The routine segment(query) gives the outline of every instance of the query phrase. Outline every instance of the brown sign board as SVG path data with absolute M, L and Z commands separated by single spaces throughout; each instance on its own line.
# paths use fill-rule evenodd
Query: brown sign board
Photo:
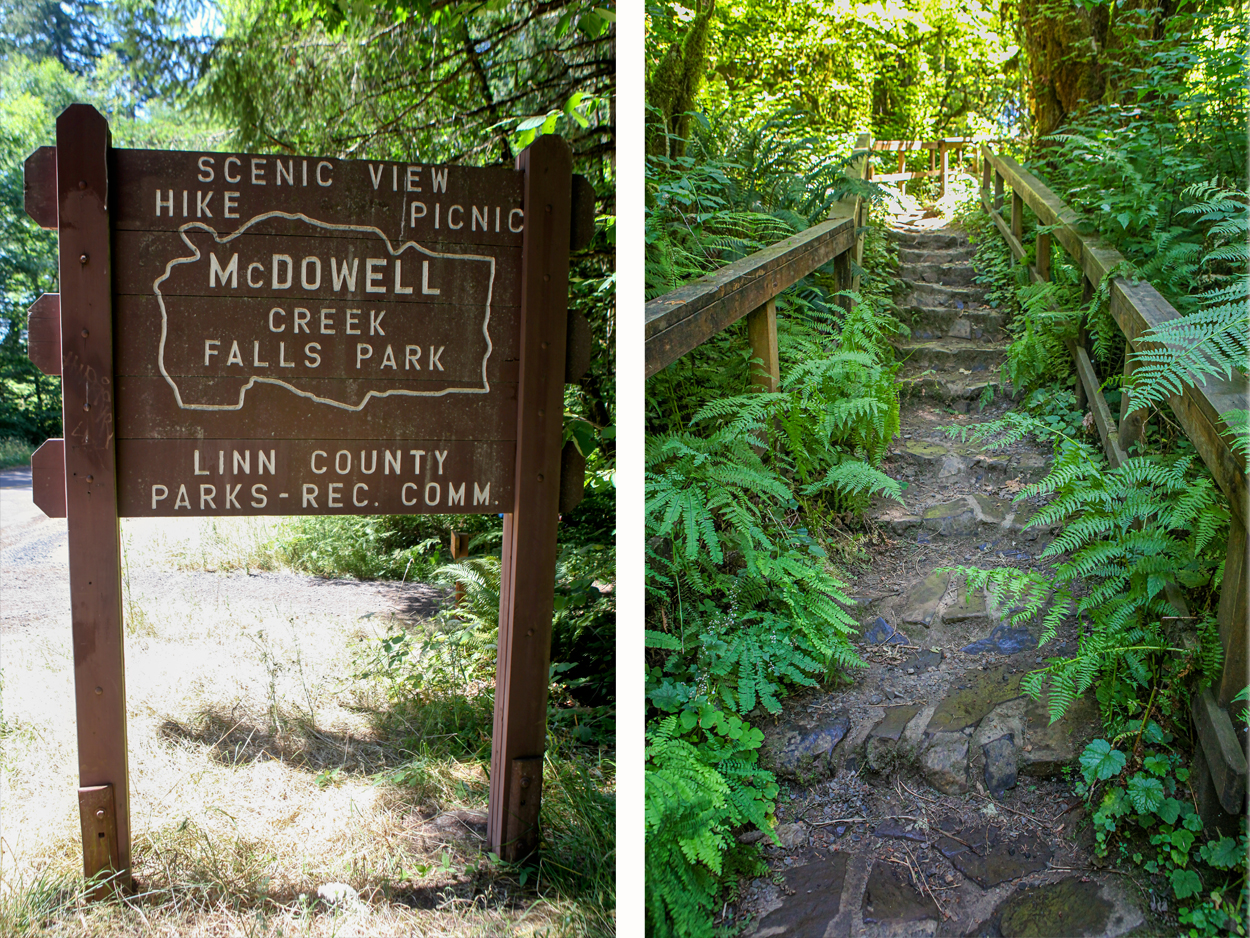
M 587 244 L 594 231 L 594 189 L 571 173 L 571 150 L 559 138 L 541 137 L 519 155 L 516 170 L 283 156 L 114 149 L 104 117 L 87 105 L 72 105 L 57 118 L 57 147 L 41 147 L 26 162 L 25 208 L 41 226 L 58 229 L 61 294 L 41 297 L 30 314 L 30 357 L 45 373 L 62 375 L 64 439 L 47 441 L 32 458 L 34 501 L 49 515 L 67 517 L 85 872 L 90 876 L 109 866 L 128 880 L 131 858 L 118 517 L 365 514 L 498 513 L 504 516 L 495 728 L 492 742 L 489 847 L 508 859 L 518 859 L 537 845 L 559 510 L 577 503 L 584 464 L 571 446 L 561 450 L 564 382 L 577 380 L 588 365 L 588 330 L 567 308 L 569 250 Z
M 114 149 L 110 158 L 118 503 L 121 516 L 446 512 L 485 513 L 510 505 L 515 455 L 521 251 L 525 220 L 519 171 L 297 157 Z

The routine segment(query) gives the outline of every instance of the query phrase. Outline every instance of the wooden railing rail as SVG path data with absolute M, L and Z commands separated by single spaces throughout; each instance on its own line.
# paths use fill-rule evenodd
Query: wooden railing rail
M 832 218 L 648 302 L 645 308 L 645 339 L 646 377 L 651 376 L 747 315 L 752 356 L 764 364 L 751 375 L 754 386 L 775 391 L 780 381 L 777 340 L 775 296 L 829 261 L 834 259 L 839 289 L 858 289 L 858 277 L 853 276 L 852 257 L 857 266 L 862 260 L 862 236 L 858 231 L 866 224 L 867 204 L 859 196 L 836 205 Z M 848 175 L 862 179 L 867 176 L 871 137 L 862 134 L 857 142 L 853 163 Z
M 1244 740 L 1239 741 L 1227 711 L 1232 699 L 1247 683 L 1247 593 L 1250 588 L 1250 555 L 1247 548 L 1247 483 L 1245 458 L 1233 451 L 1223 433 L 1228 429 L 1220 415 L 1230 410 L 1247 408 L 1248 386 L 1244 374 L 1227 381 L 1211 377 L 1167 399 L 1177 421 L 1229 501 L 1231 518 L 1226 561 L 1217 618 L 1224 655 L 1223 673 L 1214 694 L 1207 687 L 1194 695 L 1192 712 L 1201 742 L 1199 752 L 1224 811 L 1238 816 L 1245 809 L 1247 765 Z M 1038 179 L 1013 160 L 983 145 L 982 203 L 1017 260 L 1024 263 L 1033 282 L 1051 279 L 1052 242 L 1057 241 L 1083 272 L 1086 299 L 1109 272 L 1126 263 L 1121 254 L 1092 233 L 1075 212 Z M 1117 467 L 1142 440 L 1147 415 L 1144 408 L 1133 409 L 1127 385 L 1122 393 L 1119 423 L 1113 419 L 1087 348 L 1084 328 L 1070 345 L 1078 375 L 1077 394 L 1080 407 L 1088 402 L 1109 462 Z M 1180 315 L 1151 284 L 1116 276 L 1110 282 L 1110 309 L 1126 340 L 1124 379 L 1132 377 L 1135 351 L 1152 345 L 1142 337 L 1150 330 Z M 1023 206 L 1032 208 L 1042 229 L 1035 236 L 1033 264 L 1028 264 L 1023 231 Z M 1182 617 L 1190 616 L 1177 590 L 1168 595 Z M 1007 219 L 1002 214 L 1005 186 L 1011 187 L 1011 209 Z
M 978 171 L 977 162 L 978 146 L 989 143 L 999 144 L 1011 142 L 1011 138 L 989 139 L 965 136 L 961 137 L 949 137 L 927 141 L 917 140 L 878 140 L 873 142 L 872 149 L 878 152 L 898 152 L 898 169 L 895 173 L 877 174 L 870 163 L 867 179 L 877 183 L 898 182 L 904 183 L 915 179 L 941 177 L 941 195 L 946 196 L 951 169 L 950 153 L 956 153 L 955 166 L 960 168 L 967 162 L 965 150 L 971 149 L 973 154 L 969 172 L 975 177 Z M 906 152 L 930 150 L 930 168 L 926 171 L 905 172 Z

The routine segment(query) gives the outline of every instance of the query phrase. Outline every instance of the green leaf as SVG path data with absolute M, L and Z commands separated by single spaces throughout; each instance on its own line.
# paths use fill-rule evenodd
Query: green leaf
M 1174 870 L 1171 876 L 1171 883 L 1177 899 L 1184 899 L 1197 894 L 1201 891 L 1201 881 L 1198 876 L 1193 870 L 1185 869 Z
M 1171 842 L 1175 848 L 1185 853 L 1188 853 L 1194 841 L 1194 833 L 1184 829 L 1180 829 L 1173 832 L 1170 837 Z
M 651 630 L 644 630 L 644 639 L 646 647 L 659 648 L 680 651 L 682 647 L 680 640 L 675 636 L 662 632 Z
M 1128 787 L 1128 796 L 1134 807 L 1140 813 L 1154 813 L 1163 804 L 1164 794 L 1161 780 L 1148 777 L 1142 773 L 1138 773 L 1129 780 Z
M 1236 841 L 1228 837 L 1223 837 L 1218 841 L 1212 841 L 1202 847 L 1199 852 L 1202 859 L 1210 865 L 1219 869 L 1232 869 L 1242 864 L 1245 858 Z
M 1123 769 L 1126 762 L 1125 754 L 1113 749 L 1106 740 L 1096 739 L 1086 747 L 1080 758 L 1082 773 L 1087 783 L 1092 785 L 1096 780 L 1105 780 L 1119 774 Z
M 1155 754 L 1151 754 L 1146 757 L 1143 762 L 1143 768 L 1155 775 L 1160 777 L 1166 774 L 1169 763 L 1166 757 Z
M 1124 212 L 1116 216 L 1117 220 L 1119 221 L 1123 228 L 1127 229 L 1130 221 L 1132 221 L 1132 217 L 1130 213 Z
M 1175 824 L 1180 812 L 1180 802 L 1174 798 L 1170 797 L 1165 799 L 1160 807 L 1156 810 L 1156 814 L 1165 822 L 1169 824 Z

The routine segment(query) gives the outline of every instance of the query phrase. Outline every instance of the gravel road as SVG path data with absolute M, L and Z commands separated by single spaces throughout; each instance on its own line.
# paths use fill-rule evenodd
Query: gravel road
M 251 610 L 275 608 L 283 615 L 335 615 L 352 620 L 368 615 L 420 619 L 436 613 L 445 592 L 427 584 L 323 579 L 285 572 L 265 573 L 195 571 L 171 568 L 176 557 L 194 553 L 206 522 L 189 519 L 122 519 L 122 537 L 128 548 L 128 582 L 132 597 L 158 598 L 162 605 L 218 609 L 222 607 Z M 0 635 L 7 640 L 34 631 L 71 627 L 66 519 L 48 519 L 32 502 L 30 467 L 0 470 Z

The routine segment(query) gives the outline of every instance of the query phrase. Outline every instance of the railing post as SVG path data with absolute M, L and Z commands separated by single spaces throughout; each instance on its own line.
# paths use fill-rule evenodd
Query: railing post
M 1003 175 L 996 170 L 994 172 L 994 187 L 993 208 L 995 212 L 1001 214 L 1003 202 L 1004 184 Z
M 1022 198 L 1013 187 L 1011 209 L 1011 229 L 1012 233 L 1018 242 L 1023 246 L 1023 217 L 1024 203 Z
M 1232 699 L 1246 684 L 1247 662 L 1247 630 L 1248 626 L 1247 593 L 1250 583 L 1250 556 L 1247 551 L 1247 531 L 1242 519 L 1234 513 L 1230 519 L 1228 547 L 1217 617 L 1219 633 L 1224 654 L 1223 671 L 1216 696 L 1219 707 L 1228 708 Z
M 1078 373 L 1075 390 L 1076 404 L 1078 410 L 1084 410 L 1087 405 L 1087 398 L 1083 384 Z M 1094 293 L 1094 287 L 1088 278 L 1082 276 L 1082 303 L 1088 304 Z M 1078 334 L 1075 344 L 1080 348 L 1085 348 L 1087 341 L 1087 335 L 1083 315 L 1078 327 Z
M 982 163 L 982 179 L 981 188 L 983 198 L 987 196 L 991 185 L 992 165 L 987 155 L 983 152 L 981 155 Z
M 1035 241 L 1035 267 L 1039 281 L 1047 281 L 1051 280 L 1052 242 L 1051 232 L 1042 232 L 1037 235 Z
M 948 186 L 949 162 L 949 154 L 947 142 L 945 139 L 939 141 L 940 157 L 941 197 L 946 197 Z
M 855 147 L 856 151 L 863 151 L 852 164 L 851 177 L 863 180 L 869 179 L 871 150 L 873 142 L 872 134 L 862 134 L 857 137 Z M 853 260 L 857 267 L 862 265 L 863 249 L 863 237 L 857 230 L 867 225 L 868 211 L 868 202 L 857 195 L 854 201 L 853 214 L 857 231 Z M 859 292 L 859 276 L 853 275 L 850 289 Z
M 775 297 L 749 313 L 747 317 L 748 332 L 752 355 L 752 359 L 759 359 L 763 365 L 752 364 L 751 381 L 754 388 L 766 392 L 776 392 L 779 387 L 779 361 Z
M 1141 408 L 1130 410 L 1131 404 L 1130 386 L 1136 366 L 1131 342 L 1126 342 L 1125 358 L 1123 372 L 1122 391 L 1119 424 L 1119 435 L 1121 444 L 1127 454 L 1133 446 L 1140 443 L 1144 436 L 1147 412 L 1145 408 Z

